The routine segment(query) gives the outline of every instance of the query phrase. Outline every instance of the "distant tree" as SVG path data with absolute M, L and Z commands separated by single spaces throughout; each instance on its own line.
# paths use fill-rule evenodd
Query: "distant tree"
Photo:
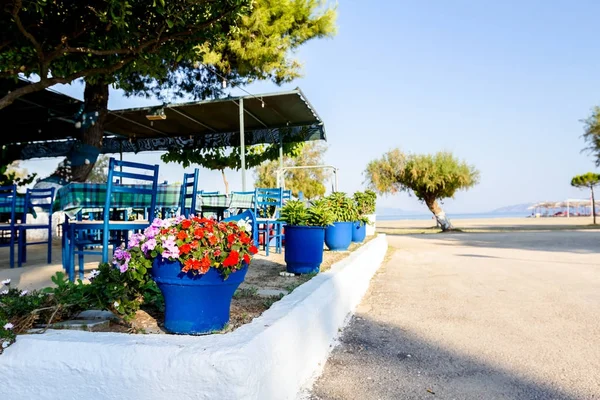
M 313 169 L 294 169 L 286 171 L 284 175 L 285 181 L 285 188 L 291 190 L 293 195 L 297 197 L 299 192 L 302 192 L 307 199 L 312 199 L 323 196 L 326 192 L 326 188 L 323 182 L 329 178 L 330 172 L 326 169 L 317 168 Z M 295 166 L 311 166 L 324 164 L 323 157 L 328 147 L 322 142 L 313 141 L 304 144 L 298 154 L 284 157 L 284 166 L 288 167 Z M 255 187 L 277 187 L 277 171 L 279 168 L 279 160 L 274 160 L 262 164 L 255 169 Z
M 205 148 L 201 149 L 189 148 L 174 149 L 162 155 L 161 158 L 164 162 L 175 162 L 180 163 L 184 167 L 195 164 L 211 170 L 217 170 L 221 172 L 225 188 L 226 193 L 229 193 L 229 184 L 226 177 L 225 170 L 228 169 L 239 170 L 241 167 L 241 150 L 239 147 L 231 148 Z M 279 144 L 272 144 L 270 145 L 262 145 L 246 146 L 245 158 L 247 170 L 253 168 L 268 160 L 272 160 L 279 157 Z M 286 143 L 284 146 L 284 154 L 295 154 L 301 149 L 302 143 Z
M 29 185 L 34 181 L 37 175 L 36 173 L 29 174 L 29 172 L 25 169 L 20 167 L 20 161 L 16 161 L 8 165 L 0 166 L 0 186 L 7 186 L 15 184 L 20 187 Z
M 365 172 L 366 180 L 369 186 L 380 194 L 394 194 L 402 191 L 406 191 L 413 194 L 427 205 L 428 209 L 432 212 L 443 231 L 454 229 L 451 223 L 437 202 L 447 198 L 452 198 L 458 190 L 466 190 L 477 184 L 479 180 L 479 172 L 472 166 L 459 160 L 448 152 L 439 152 L 433 155 L 406 154 L 397 148 L 384 154 L 381 158 L 371 161 L 367 166 Z
M 581 175 L 576 176 L 572 178 L 571 183 L 573 187 L 590 189 L 591 193 L 592 206 L 593 224 L 596 224 L 596 211 L 595 202 L 594 187 L 595 187 L 600 185 L 600 174 L 589 172 L 588 173 Z
M 587 119 L 583 120 L 584 126 L 584 132 L 583 137 L 587 145 L 584 149 L 584 151 L 587 151 L 592 154 L 595 158 L 595 162 L 596 166 L 600 166 L 600 107 L 596 106 L 592 111 L 591 115 Z
M 108 174 L 109 156 L 105 155 L 100 155 L 97 160 L 93 168 L 87 178 L 86 182 L 95 183 L 106 183 L 108 179 Z

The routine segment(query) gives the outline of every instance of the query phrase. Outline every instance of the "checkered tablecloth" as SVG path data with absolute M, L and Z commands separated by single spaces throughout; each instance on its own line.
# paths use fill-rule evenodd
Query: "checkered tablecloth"
M 20 219 L 24 211 L 25 201 L 25 194 L 19 194 L 16 199 L 15 210 L 15 216 Z M 6 215 L 10 216 L 11 211 L 10 207 L 0 207 L 0 214 Z M 35 217 L 37 216 L 35 211 L 31 206 L 28 212 Z
M 107 184 L 79 183 L 71 183 L 58 190 L 53 206 L 53 211 L 64 211 L 68 214 L 75 215 L 79 210 L 86 209 L 100 209 L 104 207 L 106 196 Z M 156 206 L 160 208 L 178 208 L 181 194 L 181 185 L 177 184 L 159 184 L 157 193 Z M 131 193 L 114 193 L 111 206 L 115 208 L 144 208 L 150 206 L 151 200 L 149 195 L 142 195 Z M 128 187 L 139 188 L 148 188 L 150 185 L 124 185 Z

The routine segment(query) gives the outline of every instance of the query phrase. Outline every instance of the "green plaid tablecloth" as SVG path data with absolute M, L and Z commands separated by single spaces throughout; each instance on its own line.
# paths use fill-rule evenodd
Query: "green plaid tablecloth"
M 71 183 L 58 190 L 53 206 L 53 211 L 63 211 L 72 216 L 76 215 L 81 209 L 101 209 L 105 205 L 107 184 L 79 183 Z M 159 184 L 157 193 L 156 206 L 160 208 L 178 208 L 180 203 L 181 187 L 179 184 Z M 150 206 L 151 200 L 149 195 L 138 195 L 131 193 L 113 193 L 114 198 L 110 205 L 115 208 L 144 208 Z M 124 185 L 128 187 L 148 188 L 148 185 Z
M 25 194 L 18 194 L 16 199 L 15 210 L 15 216 L 20 219 L 24 211 L 25 203 Z M 10 207 L 0 207 L 0 213 L 3 217 L 10 216 L 11 211 Z M 31 214 L 35 217 L 38 217 L 33 207 L 29 207 L 28 213 Z
M 230 195 L 220 194 L 201 195 L 197 206 L 204 216 L 209 216 L 216 213 L 218 217 L 223 217 L 223 213 L 228 209 L 234 212 L 241 209 L 254 209 L 254 194 L 244 194 L 234 193 Z

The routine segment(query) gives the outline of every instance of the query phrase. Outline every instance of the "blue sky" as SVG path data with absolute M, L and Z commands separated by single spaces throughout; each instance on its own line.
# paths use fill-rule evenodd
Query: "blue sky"
M 592 1 L 506 1 L 500 2 L 480 1 L 371 1 L 345 0 L 339 2 L 338 34 L 334 39 L 312 41 L 295 54 L 304 63 L 304 78 L 283 87 L 262 83 L 245 88 L 254 94 L 300 87 L 326 123 L 329 146 L 325 161 L 340 168 L 340 191 L 352 192 L 363 187 L 361 174 L 368 161 L 395 147 L 411 152 L 426 153 L 447 149 L 481 170 L 481 184 L 444 203 L 448 212 L 482 212 L 506 205 L 528 202 L 588 197 L 588 193 L 569 187 L 572 175 L 595 170 L 592 157 L 580 152 L 583 147 L 581 119 L 587 117 L 593 105 L 600 105 L 600 54 L 598 50 L 597 17 L 600 13 L 600 3 Z M 403 194 L 380 198 L 378 205 L 409 210 L 426 210 L 415 198 Z M 125 98 L 112 91 L 109 108 L 126 108 L 149 104 L 145 99 Z M 220 173 L 202 170 L 204 190 L 224 190 Z M 182 169 L 177 164 L 161 165 L 161 178 L 171 181 L 181 180 Z M 44 176 L 57 161 L 38 160 L 24 163 L 27 168 Z M 84 86 L 77 84 L 58 89 L 81 99 Z M 231 189 L 241 188 L 240 172 L 228 171 Z M 157 162 L 160 154 L 128 155 L 138 161 Z M 233 89 L 234 96 L 242 93 Z

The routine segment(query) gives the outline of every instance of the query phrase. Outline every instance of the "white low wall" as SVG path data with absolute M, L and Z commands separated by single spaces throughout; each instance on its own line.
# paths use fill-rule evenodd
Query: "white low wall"
M 334 340 L 367 290 L 371 278 L 380 266 L 387 250 L 387 241 L 384 235 L 379 236 L 324 273 L 320 274 L 285 297 L 253 322 L 225 335 L 191 336 L 161 335 L 132 335 L 113 333 L 95 333 L 71 331 L 50 331 L 42 335 L 23 335 L 0 356 L 0 398 L 4 400 L 131 399 L 246 399 L 275 400 L 294 399 L 302 386 L 309 382 L 325 363 Z
M 30 230 L 27 230 L 27 241 L 40 241 L 47 240 L 48 234 L 47 230 L 43 229 L 34 229 Z M 64 222 L 65 217 L 63 212 L 55 212 L 52 216 L 52 235 L 55 240 L 59 238 L 59 233 L 58 225 Z M 35 219 L 32 214 L 28 214 L 26 222 L 29 224 L 48 224 L 48 213 L 41 211 L 37 210 Z

